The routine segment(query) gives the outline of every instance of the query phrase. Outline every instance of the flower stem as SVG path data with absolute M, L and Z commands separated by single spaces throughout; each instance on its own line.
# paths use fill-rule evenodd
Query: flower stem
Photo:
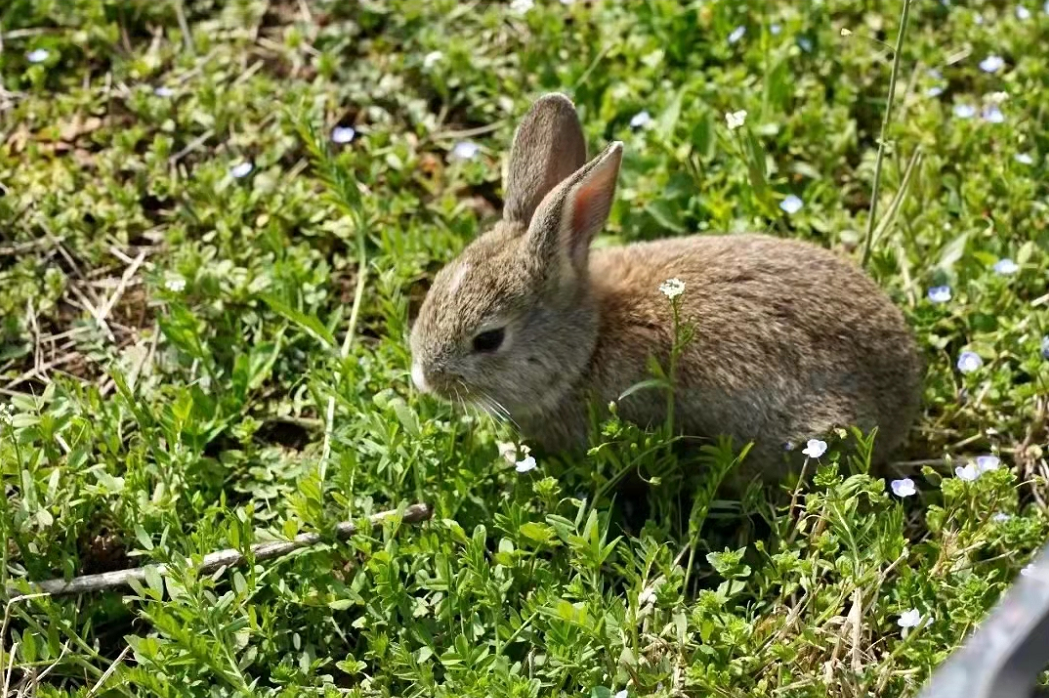
M 896 86 L 905 34 L 909 16 L 911 0 L 903 0 L 903 6 L 898 34 L 894 51 L 886 108 L 881 129 L 876 160 L 869 215 L 866 233 L 866 237 L 861 265 L 864 269 L 868 264 L 872 249 L 873 237 L 883 165 L 888 127 L 891 122 L 892 109 L 895 96 Z

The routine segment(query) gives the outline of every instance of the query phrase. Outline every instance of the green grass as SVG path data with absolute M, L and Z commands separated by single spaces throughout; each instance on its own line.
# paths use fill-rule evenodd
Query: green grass
M 698 458 L 666 449 L 663 437 L 617 422 L 602 425 L 586 460 L 541 459 L 538 470 L 520 476 L 497 452 L 513 431 L 480 414 L 463 414 L 411 391 L 406 336 L 430 277 L 499 212 L 501 163 L 517 119 L 543 91 L 564 90 L 578 103 L 592 151 L 615 137 L 627 145 L 618 199 L 603 243 L 709 231 L 769 230 L 862 257 L 900 2 L 540 2 L 523 15 L 504 4 L 422 0 L 339 2 L 332 0 L 7 0 L 0 9 L 0 390 L 11 411 L 0 422 L 3 637 L 0 684 L 19 695 L 352 696 L 804 696 L 911 695 L 990 608 L 1049 533 L 1046 418 L 1049 368 L 1041 349 L 1049 327 L 1049 68 L 1042 57 L 1049 10 L 1026 0 L 1027 18 L 1001 2 L 913 3 L 885 145 L 878 212 L 890 212 L 913 153 L 922 152 L 894 218 L 874 242 L 868 269 L 906 312 L 927 357 L 925 408 L 895 477 L 912 477 L 919 494 L 902 499 L 832 443 L 810 487 L 755 487 L 730 500 L 713 492 L 734 454 L 722 443 Z M 114 593 L 10 601 L 28 580 L 67 577 L 152 562 L 172 562 L 171 576 Z M 320 530 L 330 543 L 275 561 L 199 577 L 191 569 L 205 553 Z M 332 524 L 421 501 L 435 509 L 428 524 L 389 524 L 338 543 Z M 953 469 L 987 452 L 1000 455 L 1002 467 L 966 484 Z M 981 117 L 996 92 L 1006 93 L 1000 124 Z M 962 374 L 955 363 L 969 349 L 983 358 L 979 370 Z M 747 109 L 746 130 L 729 132 L 724 114 Z M 336 124 L 358 130 L 349 145 L 329 142 Z M 481 146 L 475 159 L 448 157 L 466 139 Z M 914 608 L 923 626 L 904 634 L 897 620 Z M 615 486 L 626 474 L 650 481 L 634 493 Z M 790 193 L 804 202 L 791 216 L 777 206 Z M 995 74 L 978 67 L 989 54 L 1006 59 Z M 950 301 L 933 304 L 926 292 L 945 284 Z M 1002 257 L 1019 265 L 1012 275 L 994 271 Z M 238 180 L 230 168 L 247 160 L 255 168 Z M 643 109 L 653 117 L 644 129 L 629 124 Z M 976 107 L 972 119 L 955 115 L 955 104 Z

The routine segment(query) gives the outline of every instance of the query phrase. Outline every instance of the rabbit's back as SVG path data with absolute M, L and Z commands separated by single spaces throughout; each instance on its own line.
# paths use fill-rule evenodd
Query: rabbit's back
M 591 363 L 590 386 L 603 399 L 615 399 L 630 385 L 648 377 L 647 357 L 653 354 L 663 359 L 669 354 L 672 320 L 669 301 L 658 291 L 661 282 L 674 277 L 686 283 L 681 302 L 681 318 L 693 326 L 694 334 L 679 362 L 677 384 L 679 427 L 693 437 L 727 434 L 744 441 L 757 440 L 747 471 L 775 468 L 788 442 L 795 444 L 826 432 L 830 427 L 854 424 L 866 430 L 879 426 L 875 457 L 883 457 L 904 439 L 919 405 L 921 363 L 914 339 L 900 312 L 874 282 L 849 262 L 811 244 L 759 235 L 728 235 L 681 238 L 595 251 L 591 261 L 591 276 L 601 320 L 598 345 Z M 623 401 L 620 408 L 628 418 L 651 423 L 666 396 L 644 390 Z

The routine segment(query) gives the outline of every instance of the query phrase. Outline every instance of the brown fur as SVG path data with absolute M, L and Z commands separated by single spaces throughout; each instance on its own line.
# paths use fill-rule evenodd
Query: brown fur
M 590 163 L 583 164 L 582 133 L 568 99 L 554 94 L 538 101 L 516 135 L 507 186 L 507 201 L 542 203 L 513 207 L 518 212 L 475 241 L 437 276 L 411 335 L 416 384 L 447 398 L 475 401 L 517 424 L 525 437 L 543 448 L 560 450 L 586 445 L 589 398 L 606 405 L 635 384 L 650 378 L 649 356 L 667 364 L 673 334 L 671 305 L 658 286 L 675 276 L 685 283 L 680 316 L 696 330 L 678 365 L 675 427 L 692 437 L 732 436 L 738 444 L 756 442 L 746 461 L 746 473 L 777 477 L 782 471 L 785 443 L 802 444 L 836 426 L 879 427 L 875 456 L 880 461 L 903 440 L 918 410 L 921 364 L 913 338 L 900 312 L 869 278 L 849 262 L 811 244 L 759 235 L 693 236 L 589 252 L 589 243 L 608 217 L 621 155 L 621 144 L 613 144 Z M 621 400 L 618 408 L 622 417 L 646 426 L 665 421 L 666 394 L 649 388 Z M 477 353 L 471 344 L 477 332 L 503 326 L 507 337 L 497 352 Z M 549 183 L 570 167 L 576 169 L 560 183 Z

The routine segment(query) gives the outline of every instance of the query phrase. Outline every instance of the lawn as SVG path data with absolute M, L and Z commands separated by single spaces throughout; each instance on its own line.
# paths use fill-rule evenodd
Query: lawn
M 0 527 L 1 686 L 16 696 L 725 696 L 911 696 L 985 615 L 1049 535 L 1049 185 L 1049 67 L 1043 59 L 1049 4 L 915 0 L 897 57 L 903 0 L 738 3 L 712 0 L 454 2 L 449 0 L 5 0 L 0 9 Z M 434 273 L 500 214 L 502 169 L 517 120 L 544 91 L 565 92 L 577 104 L 592 154 L 614 139 L 626 146 L 617 200 L 599 245 L 696 233 L 759 231 L 814 241 L 862 264 L 896 302 L 915 331 L 927 363 L 922 415 L 888 477 L 867 471 L 868 436 L 842 431 L 809 466 L 810 481 L 717 489 L 743 444 L 711 443 L 700 453 L 675 447 L 666 430 L 643 430 L 617 419 L 596 425 L 586 457 L 540 456 L 535 469 L 517 468 L 512 425 L 420 395 L 411 385 L 408 332 Z M 119 589 L 44 596 L 29 584 L 150 564 L 169 564 Z M 272 560 L 255 559 L 250 544 L 318 533 L 321 543 Z M 205 554 L 229 547 L 247 553 L 248 563 L 199 572 Z M 414 503 L 430 506 L 429 520 L 400 520 Z M 355 536 L 337 536 L 337 522 L 356 522 Z M 369 515 L 396 510 L 373 527 Z

